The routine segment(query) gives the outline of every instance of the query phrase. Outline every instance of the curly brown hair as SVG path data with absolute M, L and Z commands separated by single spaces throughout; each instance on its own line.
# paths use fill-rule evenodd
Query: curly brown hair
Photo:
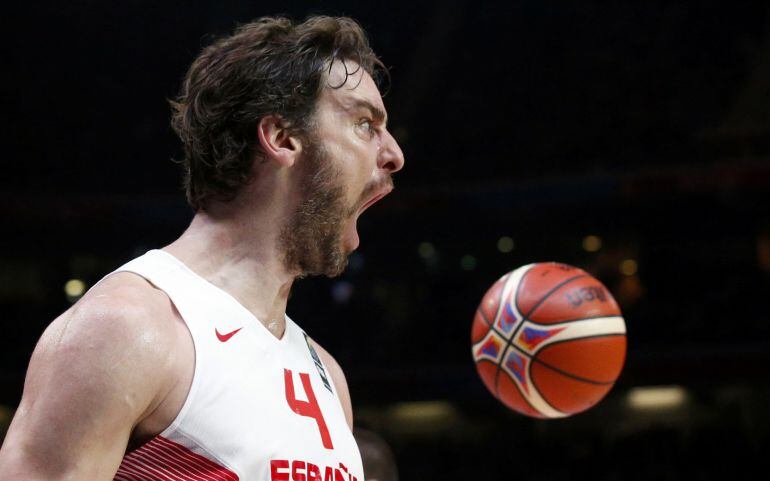
M 182 141 L 184 149 L 184 185 L 188 202 L 195 211 L 205 210 L 209 200 L 230 201 L 236 196 L 240 188 L 252 180 L 254 161 L 258 159 L 261 152 L 255 129 L 262 117 L 272 114 L 279 116 L 294 133 L 301 135 L 311 128 L 316 101 L 323 87 L 338 88 L 344 85 L 329 85 L 325 80 L 335 60 L 354 61 L 378 82 L 388 73 L 370 46 L 365 33 L 355 20 L 344 17 L 313 16 L 298 24 L 281 17 L 265 17 L 238 27 L 232 35 L 217 40 L 202 51 L 189 68 L 177 98 L 172 103 L 172 127 Z

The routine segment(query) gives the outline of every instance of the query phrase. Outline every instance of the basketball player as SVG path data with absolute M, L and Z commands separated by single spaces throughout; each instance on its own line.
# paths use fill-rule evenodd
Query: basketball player
M 299 25 L 281 18 L 264 18 L 243 26 L 203 50 L 190 68 L 174 107 L 173 126 L 184 144 L 187 198 L 196 213 L 188 229 L 172 244 L 133 260 L 102 280 L 46 330 L 32 356 L 21 402 L 0 452 L 0 480 L 148 480 L 363 481 L 362 462 L 353 437 L 351 404 L 343 372 L 333 358 L 284 314 L 293 280 L 306 275 L 336 276 L 344 270 L 347 255 L 360 244 L 355 224 L 363 211 L 392 190 L 391 174 L 403 168 L 403 154 L 386 127 L 386 112 L 374 78 L 384 70 L 359 26 L 348 18 L 314 17 Z

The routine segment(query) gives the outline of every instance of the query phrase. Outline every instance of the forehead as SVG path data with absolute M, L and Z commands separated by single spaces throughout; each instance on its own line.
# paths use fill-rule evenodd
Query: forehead
M 324 103 L 329 103 L 334 109 L 351 110 L 364 103 L 368 103 L 383 113 L 385 109 L 380 92 L 376 84 L 368 72 L 356 62 L 349 60 L 335 60 L 328 74 L 325 85 L 319 98 L 319 107 Z

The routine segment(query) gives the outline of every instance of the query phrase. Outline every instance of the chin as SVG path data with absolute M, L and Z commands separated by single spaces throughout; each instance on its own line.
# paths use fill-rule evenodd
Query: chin
M 313 259 L 306 259 L 300 266 L 301 275 L 299 277 L 301 278 L 309 276 L 325 276 L 331 278 L 341 275 L 347 267 L 349 255 L 352 253 L 340 245 L 337 252 L 325 252 L 316 251 Z
M 343 265 L 339 266 L 337 269 L 328 271 L 325 275 L 326 277 L 331 278 L 335 278 L 340 276 L 345 270 L 347 266 L 347 260 L 346 260 Z
M 353 250 L 345 252 L 347 251 L 341 249 L 338 255 L 333 260 L 329 259 L 330 261 L 325 272 L 326 277 L 332 278 L 340 276 L 345 270 L 347 266 L 349 257 Z

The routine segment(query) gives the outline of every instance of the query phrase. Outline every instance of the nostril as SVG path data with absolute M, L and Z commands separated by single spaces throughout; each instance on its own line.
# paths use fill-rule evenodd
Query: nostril
M 401 170 L 404 164 L 404 160 L 403 153 L 400 147 L 393 137 L 386 130 L 386 136 L 383 140 L 382 144 L 378 146 L 378 161 L 380 168 L 388 172 L 393 173 Z

